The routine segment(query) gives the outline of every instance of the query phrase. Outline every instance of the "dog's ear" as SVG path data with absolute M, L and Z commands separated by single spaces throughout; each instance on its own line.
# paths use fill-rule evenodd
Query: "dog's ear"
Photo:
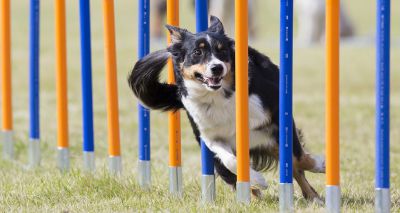
M 169 25 L 165 25 L 169 32 L 171 37 L 171 43 L 173 44 L 177 43 L 181 43 L 185 38 L 189 32 L 185 29 L 181 29 L 181 28 Z
M 214 16 L 210 16 L 210 27 L 208 29 L 209 32 L 212 32 L 221 34 L 225 34 L 224 28 L 222 23 L 218 18 Z

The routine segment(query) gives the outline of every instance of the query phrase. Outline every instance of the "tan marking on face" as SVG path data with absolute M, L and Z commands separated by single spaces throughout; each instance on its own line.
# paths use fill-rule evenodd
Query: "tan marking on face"
M 203 42 L 199 44 L 200 49 L 201 48 L 204 48 L 205 46 L 205 42 L 204 44 Z
M 219 50 L 222 49 L 223 45 L 222 47 L 222 44 L 219 43 L 217 46 L 217 47 Z
M 196 79 L 194 75 L 196 71 L 197 72 L 203 75 L 205 75 L 206 69 L 206 64 L 196 64 L 189 67 L 183 67 L 182 72 L 183 77 L 186 79 L 194 80 Z
M 225 65 L 227 69 L 227 73 L 224 77 L 223 80 L 229 85 L 233 84 L 233 76 L 231 70 L 231 64 L 228 62 L 224 62 Z

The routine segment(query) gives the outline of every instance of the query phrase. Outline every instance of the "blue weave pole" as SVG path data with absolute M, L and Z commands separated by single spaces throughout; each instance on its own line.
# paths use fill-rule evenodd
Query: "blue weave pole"
M 376 198 L 375 202 L 376 212 L 390 212 L 390 163 L 390 102 L 390 0 L 377 0 L 377 26 L 376 49 L 376 128 Z
M 83 130 L 83 148 L 84 164 L 84 168 L 89 171 L 94 170 L 95 163 L 94 158 L 94 139 L 93 116 L 93 108 L 92 85 L 92 73 L 91 50 L 91 41 L 90 18 L 90 0 L 79 0 L 80 24 L 80 31 L 81 53 L 81 76 L 82 92 Z
M 139 152 L 139 160 L 138 164 L 139 176 L 139 183 L 143 188 L 149 187 L 151 183 L 150 144 L 150 111 L 140 104 L 138 104 L 139 132 L 138 130 L 139 140 L 138 148 Z M 139 45 L 138 52 L 139 60 L 145 56 L 149 53 L 150 43 L 150 33 L 149 29 L 150 23 L 150 9 L 149 0 L 139 0 L 138 12 L 139 16 L 138 33 Z
M 30 3 L 30 55 L 30 116 L 30 139 L 40 139 L 40 134 L 39 111 L 39 40 L 40 18 L 40 0 L 31 0 Z
M 29 73 L 30 71 L 29 85 L 30 91 L 29 89 L 30 118 L 30 137 L 29 156 L 29 160 L 30 166 L 34 167 L 40 165 L 40 125 L 39 102 L 39 53 L 40 55 L 39 49 L 40 45 L 39 42 L 40 20 L 40 0 L 30 0 L 30 50 Z
M 280 211 L 282 212 L 293 211 L 293 176 L 292 171 L 293 127 L 292 102 L 292 84 L 293 78 L 292 74 L 293 30 L 293 0 L 281 0 L 280 13 L 280 74 L 279 97 L 279 140 L 280 184 Z
M 202 196 L 203 202 L 210 202 L 215 200 L 215 187 L 214 164 L 214 153 L 210 151 L 202 139 L 201 142 L 201 151 L 202 173 Z M 196 31 L 199 32 L 206 31 L 208 28 L 208 0 L 195 0 L 196 22 Z

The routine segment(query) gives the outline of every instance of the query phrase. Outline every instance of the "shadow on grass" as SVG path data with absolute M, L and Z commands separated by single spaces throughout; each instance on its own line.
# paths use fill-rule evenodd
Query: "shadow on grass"
M 349 197 L 348 195 L 344 195 L 342 198 L 343 205 L 352 206 L 362 206 L 371 205 L 373 208 L 375 201 L 375 199 L 370 197 L 363 197 L 365 196 L 359 197 Z M 395 209 L 399 209 L 400 205 L 400 200 L 396 195 L 392 193 L 391 198 L 392 200 L 391 205 L 392 211 Z
M 374 200 L 373 198 L 364 196 L 360 196 L 354 197 L 356 196 L 351 196 L 351 197 L 345 194 L 346 195 L 342 195 L 342 206 L 346 205 L 347 206 L 363 206 L 367 204 L 367 205 L 371 205 L 373 206 L 375 201 Z

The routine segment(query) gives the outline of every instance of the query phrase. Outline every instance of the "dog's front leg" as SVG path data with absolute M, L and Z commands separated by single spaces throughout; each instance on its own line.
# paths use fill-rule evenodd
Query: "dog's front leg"
M 208 140 L 205 138 L 203 138 L 207 146 L 211 151 L 215 153 L 217 157 L 218 157 L 228 170 L 230 170 L 232 173 L 237 174 L 237 161 L 236 157 L 233 153 L 231 146 L 227 143 L 226 142 L 212 141 Z M 250 168 L 250 181 L 252 188 L 265 189 L 267 188 L 267 184 L 262 174 L 254 170 L 255 169 Z

